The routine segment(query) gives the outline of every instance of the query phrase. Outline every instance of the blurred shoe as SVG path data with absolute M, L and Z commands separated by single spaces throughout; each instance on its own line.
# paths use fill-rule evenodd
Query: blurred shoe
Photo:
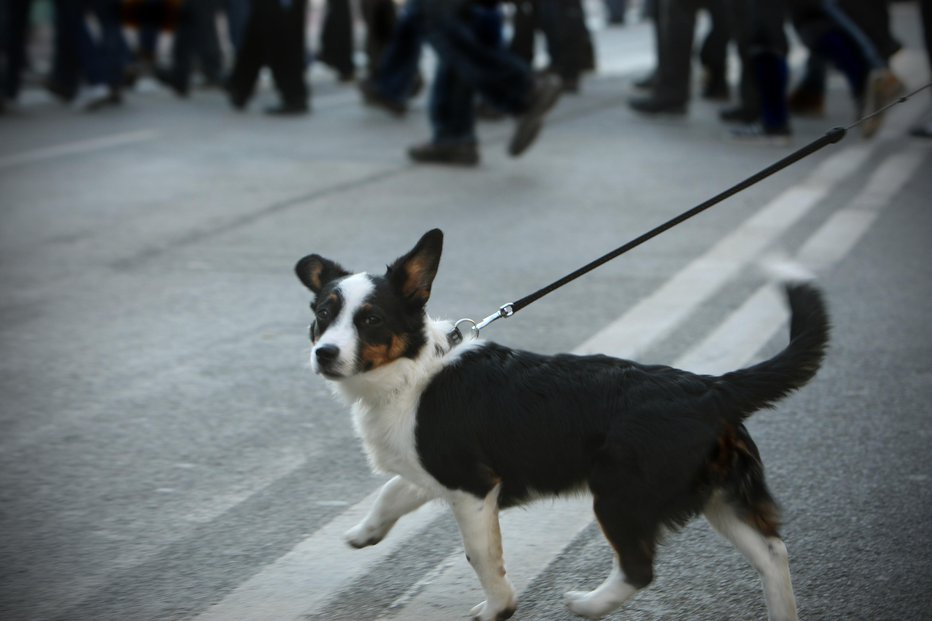
M 228 78 L 223 84 L 223 89 L 227 94 L 228 99 L 231 105 L 235 110 L 240 112 L 244 110 L 249 100 L 249 96 L 241 93 L 234 87 L 231 81 Z
M 377 89 L 372 81 L 367 79 L 360 82 L 359 89 L 365 104 L 371 106 L 381 108 L 396 117 L 403 117 L 407 111 L 407 107 L 404 102 L 395 101 L 386 97 Z
M 476 166 L 479 162 L 479 153 L 476 143 L 450 144 L 440 144 L 430 142 L 408 148 L 408 155 L 411 160 L 420 163 L 431 163 L 462 166 Z
M 662 100 L 651 95 L 649 96 L 631 98 L 628 102 L 630 108 L 637 112 L 652 115 L 662 114 L 665 115 L 685 115 L 687 111 L 687 107 L 685 102 Z
M 730 136 L 733 141 L 748 144 L 759 144 L 784 147 L 792 145 L 792 132 L 789 126 L 774 128 L 765 127 L 760 124 L 754 124 L 741 127 L 730 130 Z
M 487 121 L 498 121 L 504 119 L 507 115 L 497 108 L 493 106 L 483 99 L 480 98 L 476 104 L 475 109 L 476 118 Z
M 806 90 L 797 88 L 791 92 L 788 98 L 787 103 L 789 111 L 792 115 L 802 117 L 823 117 L 825 110 L 825 97 L 824 93 L 816 93 Z
M 905 93 L 905 86 L 892 71 L 886 68 L 871 71 L 868 77 L 861 112 L 861 116 L 873 114 L 893 102 Z M 861 124 L 862 138 L 871 139 L 881 127 L 883 120 L 883 112 L 873 116 Z
M 527 110 L 518 118 L 516 127 L 508 146 L 508 153 L 513 157 L 517 157 L 524 153 L 534 142 L 542 129 L 544 117 L 555 105 L 563 92 L 561 79 L 557 76 L 552 74 L 545 74 L 535 79 L 531 97 L 531 102 Z
M 734 107 L 724 108 L 719 111 L 719 117 L 723 122 L 749 124 L 753 123 L 760 117 L 756 112 L 744 106 L 739 105 Z
M 281 102 L 281 103 L 265 108 L 264 112 L 271 116 L 278 116 L 282 117 L 289 116 L 297 116 L 307 114 L 310 110 L 308 104 L 305 102 Z
M 153 74 L 157 81 L 170 89 L 179 97 L 186 98 L 189 92 L 189 85 L 180 79 L 170 70 L 163 67 L 155 67 Z
M 633 82 L 633 86 L 638 89 L 643 90 L 652 90 L 656 82 L 656 72 L 651 72 L 645 76 L 640 79 Z
M 72 89 L 67 89 L 51 78 L 49 78 L 43 82 L 42 87 L 48 92 L 64 103 L 71 103 L 76 96 L 76 92 Z
M 94 85 L 86 88 L 80 91 L 72 103 L 75 108 L 90 112 L 96 111 L 108 106 L 120 104 L 122 99 L 119 91 L 105 85 Z
M 705 78 L 701 94 L 702 99 L 714 101 L 728 101 L 730 98 L 730 88 L 728 83 L 724 76 L 714 76 L 708 73 Z
M 909 132 L 910 136 L 921 138 L 932 138 L 932 121 L 929 121 L 924 124 L 918 125 L 912 128 Z

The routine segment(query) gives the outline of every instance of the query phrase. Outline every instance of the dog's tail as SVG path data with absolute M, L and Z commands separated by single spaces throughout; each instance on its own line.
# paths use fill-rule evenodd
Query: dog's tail
M 738 417 L 737 422 L 746 418 L 758 410 L 775 405 L 780 399 L 809 382 L 820 368 L 829 339 L 830 325 L 825 304 L 819 290 L 811 284 L 787 284 L 785 288 L 791 313 L 789 346 L 770 359 L 750 367 L 722 375 L 716 383 L 716 388 L 729 406 L 724 408 Z

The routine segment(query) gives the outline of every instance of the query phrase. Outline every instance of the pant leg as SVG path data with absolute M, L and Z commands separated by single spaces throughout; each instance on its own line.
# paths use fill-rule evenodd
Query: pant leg
M 390 42 L 382 56 L 373 81 L 375 87 L 383 97 L 401 103 L 405 102 L 413 90 L 417 76 L 425 34 L 424 16 L 417 1 L 410 1 L 403 9 L 397 20 Z
M 659 19 L 660 43 L 658 51 L 658 64 L 653 97 L 664 102 L 683 103 L 689 100 L 693 44 L 694 40 L 697 5 L 693 0 L 658 0 L 660 5 L 659 10 Z
M 20 90 L 22 72 L 26 63 L 26 49 L 29 24 L 30 0 L 6 0 L 6 20 L 4 38 L 4 51 L 6 58 L 6 72 L 2 86 L 5 96 L 11 99 L 16 99 Z
M 342 73 L 352 74 L 356 68 L 353 61 L 353 30 L 350 0 L 327 0 L 326 7 L 326 12 L 320 36 L 320 47 L 318 59 Z
M 463 18 L 463 7 L 448 0 L 422 0 L 425 12 L 426 37 L 440 59 L 454 67 L 458 75 L 493 106 L 507 113 L 517 115 L 523 113 L 530 105 L 534 80 L 529 66 L 519 58 L 510 53 L 504 46 L 491 46 L 478 40 L 468 23 Z
M 251 0 L 249 8 L 248 17 L 244 26 L 243 37 L 237 50 L 233 68 L 229 80 L 228 87 L 232 96 L 236 100 L 246 101 L 252 96 L 259 73 L 262 67 L 266 62 L 268 52 L 269 12 L 267 0 Z
M 474 107 L 475 91 L 459 73 L 454 65 L 441 58 L 436 69 L 430 97 L 429 110 L 433 134 L 433 142 L 437 144 L 471 144 L 476 143 Z
M 194 13 L 194 27 L 196 35 L 195 42 L 195 54 L 199 62 L 201 72 L 208 81 L 219 81 L 221 77 L 223 61 L 217 29 L 216 19 L 219 7 L 217 0 L 200 0 L 191 4 L 197 7 Z
M 94 82 L 105 84 L 113 89 L 119 89 L 122 84 L 124 71 L 128 53 L 128 47 L 124 39 L 119 14 L 119 3 L 115 0 L 93 0 L 91 7 L 93 15 L 98 20 L 99 32 L 97 39 L 93 42 L 94 52 L 99 69 L 99 73 Z
M 244 39 L 249 16 L 249 0 L 226 0 L 226 9 L 228 30 L 231 44 L 234 50 L 238 50 Z
M 731 28 L 731 22 L 727 0 L 710 0 L 707 5 L 711 20 L 711 28 L 704 40 L 700 49 L 700 60 L 702 64 L 713 78 L 723 80 L 727 79 L 727 59 L 728 45 L 732 37 Z
M 271 11 L 269 62 L 274 81 L 283 101 L 288 104 L 302 105 L 308 102 L 308 88 L 305 76 L 306 35 L 305 31 L 306 15 L 306 2 L 293 1 L 289 8 L 284 8 L 276 0 Z
M 397 15 L 394 0 L 361 0 L 362 12 L 366 27 L 366 40 L 365 47 L 369 77 L 376 76 L 383 56 L 391 43 L 397 20 Z

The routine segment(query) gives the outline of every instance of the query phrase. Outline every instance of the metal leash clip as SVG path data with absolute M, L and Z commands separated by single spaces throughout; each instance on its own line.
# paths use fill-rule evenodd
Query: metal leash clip
M 448 335 L 448 340 L 452 346 L 458 345 L 466 340 L 474 340 L 478 339 L 481 330 L 493 322 L 501 318 L 509 318 L 514 314 L 513 303 L 509 303 L 500 307 L 497 312 L 492 314 L 478 322 L 468 318 L 461 319 L 456 322 L 453 329 Z M 461 326 L 465 327 L 466 332 L 464 335 L 464 330 Z

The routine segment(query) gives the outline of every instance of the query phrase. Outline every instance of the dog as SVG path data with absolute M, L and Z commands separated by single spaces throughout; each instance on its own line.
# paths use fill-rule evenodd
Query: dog
M 477 339 L 458 344 L 450 337 L 452 323 L 430 319 L 425 309 L 440 262 L 444 235 L 437 229 L 427 232 L 411 251 L 392 262 L 383 276 L 349 272 L 335 262 L 312 253 L 296 264 L 297 277 L 313 293 L 310 364 L 352 407 L 353 421 L 374 471 L 392 474 L 367 516 L 345 536 L 356 549 L 379 543 L 398 519 L 435 497 L 447 501 L 460 528 L 466 554 L 487 598 L 469 613 L 479 621 L 504 620 L 514 614 L 518 599 L 504 569 L 498 512 L 544 496 L 590 491 L 596 518 L 615 553 L 612 571 L 600 586 L 589 592 L 566 593 L 565 604 L 579 616 L 596 619 L 613 612 L 652 581 L 654 556 L 661 536 L 701 514 L 750 561 L 761 577 L 770 620 L 797 618 L 786 547 L 779 535 L 779 510 L 766 485 L 760 454 L 742 421 L 806 384 L 820 368 L 829 339 L 829 319 L 820 291 L 811 284 L 785 285 L 792 314 L 789 346 L 767 361 L 719 376 L 699 375 L 665 366 L 646 365 L 602 355 L 540 355 Z

